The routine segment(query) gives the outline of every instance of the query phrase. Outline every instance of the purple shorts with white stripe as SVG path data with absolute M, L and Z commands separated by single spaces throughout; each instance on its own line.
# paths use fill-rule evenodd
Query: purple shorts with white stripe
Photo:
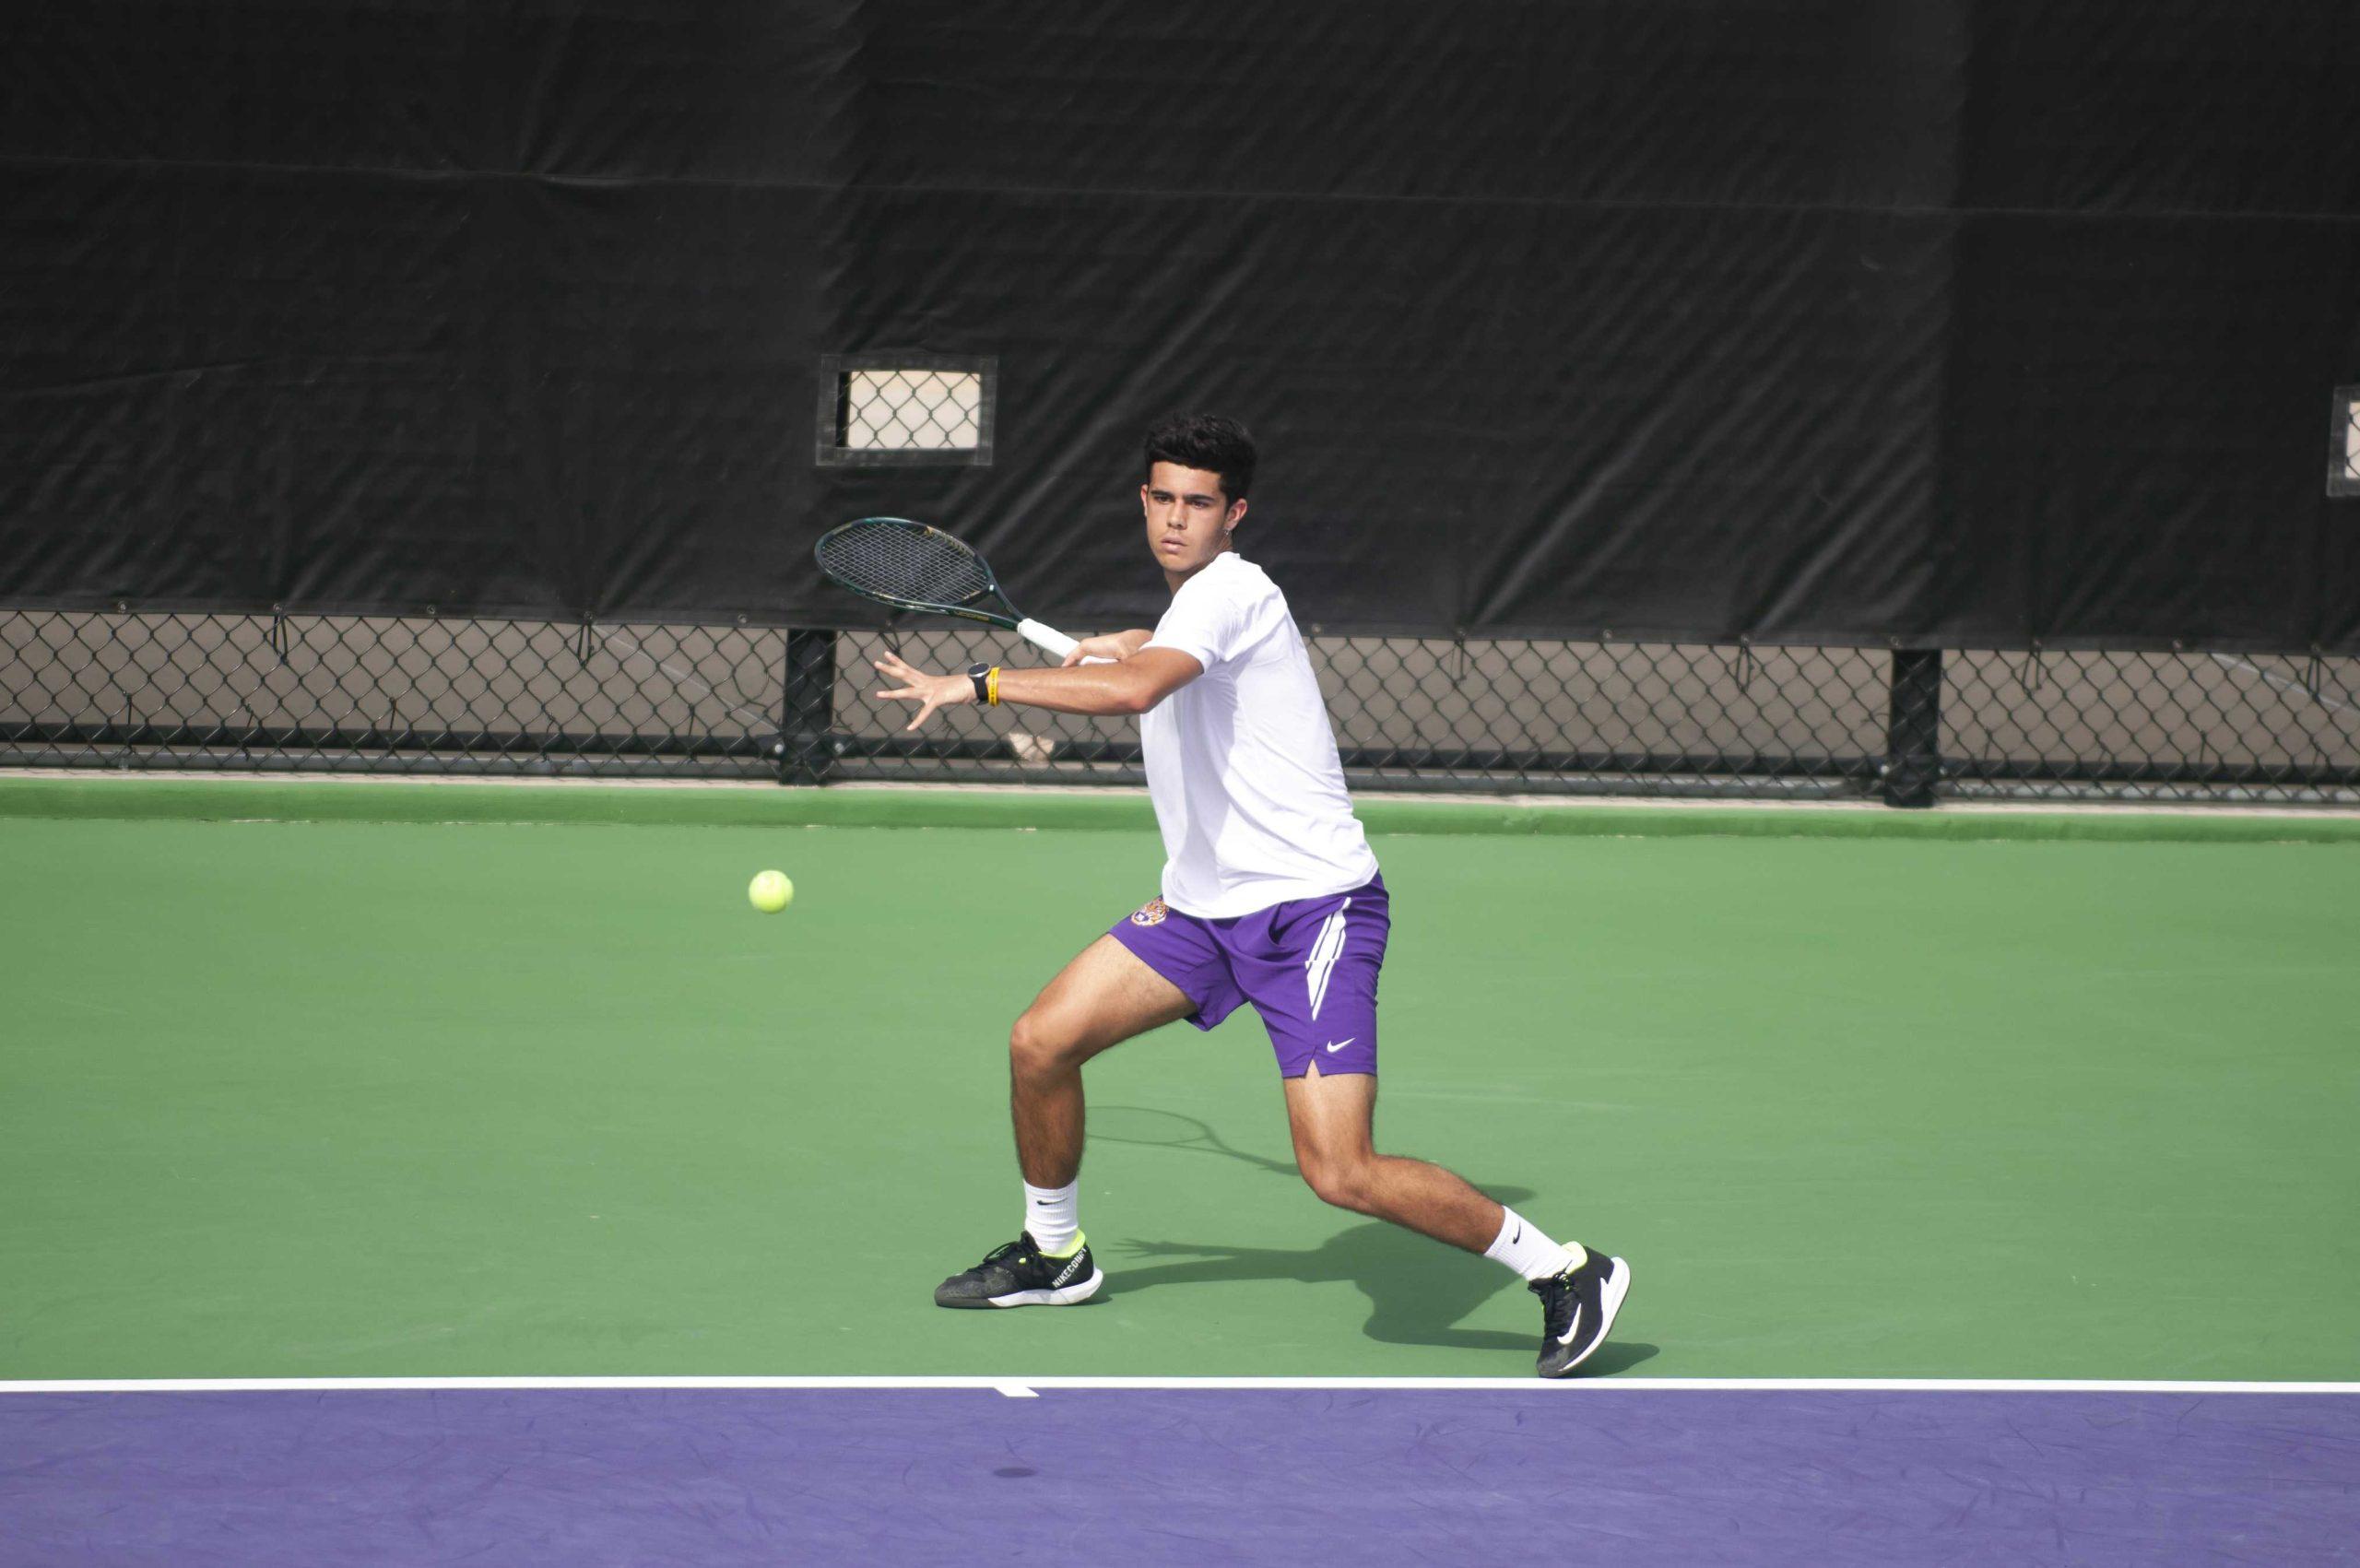
M 1266 1025 L 1283 1077 L 1301 1077 L 1316 1059 L 1321 1075 L 1375 1073 L 1377 983 L 1389 932 L 1389 900 L 1381 877 L 1348 893 L 1284 902 L 1243 916 L 1206 920 L 1169 909 L 1159 898 L 1115 925 L 1109 934 L 1197 1003 L 1191 1023 L 1209 1031 L 1243 1003 L 1251 1002 Z

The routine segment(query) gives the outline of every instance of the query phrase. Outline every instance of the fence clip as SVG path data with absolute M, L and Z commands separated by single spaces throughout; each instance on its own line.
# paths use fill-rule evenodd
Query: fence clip
M 2313 701 L 2318 702 L 2323 701 L 2324 670 L 2323 653 L 2316 643 L 2311 647 L 2305 675 L 2305 684 Z
M 594 631 L 594 622 L 592 618 L 585 616 L 578 624 L 575 648 L 578 662 L 586 665 L 591 655 Z
M 2028 696 L 2039 690 L 2043 678 L 2042 647 L 2036 638 L 2032 643 L 2020 677 L 2020 684 Z
M 291 632 L 287 619 L 280 607 L 274 604 L 266 633 L 266 643 L 283 666 L 287 662 L 291 649 Z

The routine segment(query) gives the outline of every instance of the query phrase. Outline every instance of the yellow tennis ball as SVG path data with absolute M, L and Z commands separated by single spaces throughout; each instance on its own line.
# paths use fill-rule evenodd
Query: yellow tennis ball
M 794 884 L 785 875 L 774 868 L 760 872 L 752 878 L 748 890 L 749 900 L 757 910 L 766 913 L 774 913 L 785 908 L 794 898 Z

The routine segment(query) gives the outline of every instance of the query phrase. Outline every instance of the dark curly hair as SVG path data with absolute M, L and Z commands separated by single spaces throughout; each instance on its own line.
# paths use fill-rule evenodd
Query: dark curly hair
M 1158 461 L 1219 475 L 1226 500 L 1233 502 L 1246 498 L 1256 472 L 1257 450 L 1251 433 L 1237 420 L 1212 415 L 1174 415 L 1157 423 L 1148 430 L 1145 441 L 1145 470 L 1149 475 Z

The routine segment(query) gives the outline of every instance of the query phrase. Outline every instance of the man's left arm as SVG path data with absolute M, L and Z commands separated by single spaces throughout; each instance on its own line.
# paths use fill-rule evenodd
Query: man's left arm
M 1142 713 L 1204 672 L 1197 657 L 1174 648 L 1150 645 L 1116 663 L 1082 665 L 1061 668 L 1001 668 L 997 678 L 999 701 L 1090 716 L 1126 716 Z M 905 729 L 917 729 L 937 709 L 975 702 L 973 678 L 963 674 L 938 675 L 923 672 L 891 653 L 874 661 L 877 668 L 901 686 L 875 693 L 879 699 L 919 702 L 920 708 Z

